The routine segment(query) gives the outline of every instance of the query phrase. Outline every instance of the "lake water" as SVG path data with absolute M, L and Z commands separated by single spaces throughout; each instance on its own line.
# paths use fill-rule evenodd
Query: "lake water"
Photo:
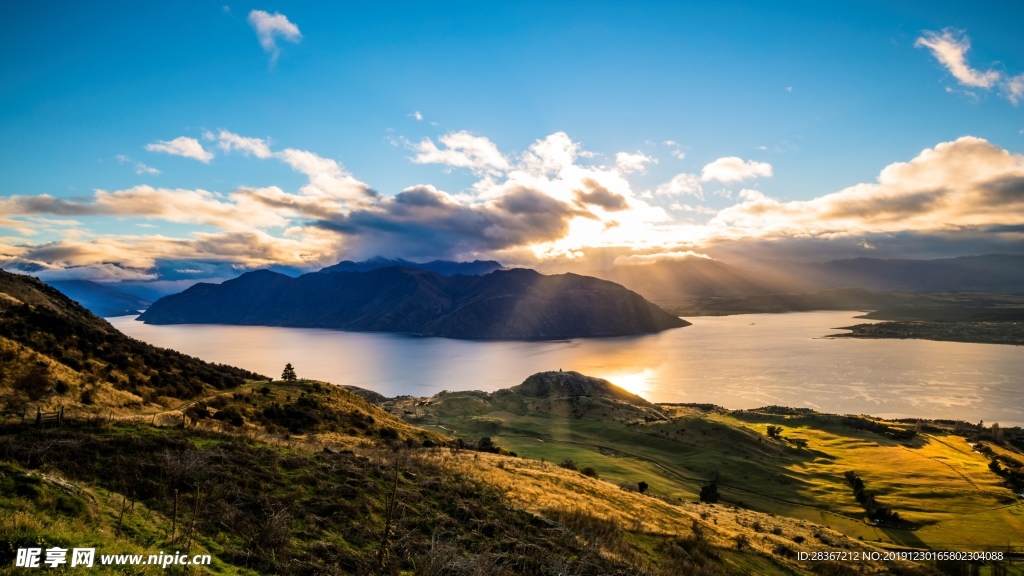
M 286 362 L 293 363 L 299 376 L 366 388 L 387 395 L 430 396 L 442 390 L 494 390 L 516 385 L 535 372 L 562 369 L 605 378 L 654 402 L 710 402 L 730 408 L 750 408 L 773 404 L 812 408 L 825 412 L 900 417 L 949 418 L 1024 426 L 1024 347 L 910 340 L 822 339 L 837 328 L 867 321 L 853 318 L 858 312 L 818 312 L 687 318 L 694 326 L 643 336 L 546 342 L 480 342 L 391 334 L 346 332 L 318 329 L 200 325 L 153 326 L 125 317 L 107 319 L 121 331 L 138 339 L 211 361 L 241 367 L 277 378 Z

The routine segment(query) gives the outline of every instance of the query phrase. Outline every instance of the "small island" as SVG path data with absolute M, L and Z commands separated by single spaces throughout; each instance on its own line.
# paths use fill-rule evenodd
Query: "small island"
M 840 328 L 852 332 L 828 335 L 827 338 L 854 338 L 877 339 L 883 338 L 914 339 L 974 343 L 1024 345 L 1024 323 L 1018 322 L 945 321 L 893 321 L 869 324 L 861 324 Z

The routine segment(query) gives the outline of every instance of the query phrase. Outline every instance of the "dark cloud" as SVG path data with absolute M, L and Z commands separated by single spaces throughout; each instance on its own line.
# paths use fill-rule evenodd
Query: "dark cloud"
M 417 257 L 452 257 L 460 254 L 499 250 L 555 240 L 564 236 L 568 231 L 569 221 L 576 216 L 589 214 L 536 190 L 524 187 L 515 187 L 493 201 L 468 205 L 457 203 L 448 195 L 429 186 L 419 186 L 404 191 L 373 206 L 355 210 L 343 215 L 317 221 L 316 225 L 345 235 L 346 248 L 364 256 L 386 253 Z
M 882 222 L 898 220 L 934 210 L 942 204 L 950 190 L 942 189 L 936 189 L 917 192 L 895 196 L 855 199 L 842 203 L 837 203 L 821 213 L 821 217 L 829 219 L 844 219 L 855 218 L 870 222 Z
M 592 178 L 584 178 L 581 183 L 587 188 L 587 191 L 579 190 L 575 190 L 575 195 L 579 204 L 586 204 L 599 206 L 609 211 L 618 211 L 628 208 L 628 204 L 626 198 L 621 195 L 612 192 Z

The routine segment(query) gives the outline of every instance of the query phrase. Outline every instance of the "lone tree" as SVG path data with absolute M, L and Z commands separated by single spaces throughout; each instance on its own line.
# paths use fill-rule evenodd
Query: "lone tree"
M 771 438 L 779 438 L 783 430 L 782 426 L 770 425 L 767 428 L 767 435 Z
M 717 480 L 713 480 L 707 484 L 702 485 L 700 492 L 699 498 L 701 502 L 710 503 L 717 503 L 719 499 L 718 484 Z
M 639 481 L 638 484 L 638 492 L 642 494 L 643 493 L 648 489 L 648 484 L 644 481 Z
M 282 373 L 282 380 L 287 381 L 293 381 L 297 380 L 297 376 L 295 370 L 291 364 L 287 363 Z

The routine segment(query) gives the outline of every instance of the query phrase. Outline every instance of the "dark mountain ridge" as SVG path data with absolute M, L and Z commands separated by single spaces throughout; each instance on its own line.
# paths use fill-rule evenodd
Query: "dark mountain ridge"
M 91 312 L 101 317 L 108 317 L 137 314 L 150 305 L 150 301 L 103 284 L 86 280 L 64 280 L 46 282 L 80 304 Z
M 804 263 L 782 260 L 769 260 L 744 264 L 748 273 L 759 274 L 770 272 L 801 280 L 821 288 L 862 288 L 879 291 L 940 292 L 989 292 L 1019 294 L 1024 293 L 1024 255 L 1006 254 L 990 254 L 986 255 L 923 260 L 862 258 L 835 260 L 822 263 Z
M 573 274 L 546 276 L 527 269 L 502 270 L 481 276 L 456 275 L 448 277 L 432 271 L 392 267 L 363 272 L 313 273 L 294 278 L 267 271 L 251 272 L 218 285 L 198 284 L 181 293 L 159 299 L 139 319 L 152 324 L 200 323 L 330 328 L 358 331 L 404 332 L 432 336 L 490 339 L 553 339 L 650 333 L 690 324 L 669 314 L 637 294 L 611 282 Z
M 342 272 L 366 272 L 382 268 L 393 267 L 400 267 L 412 269 L 433 271 L 445 276 L 452 276 L 457 274 L 470 275 L 484 275 L 497 270 L 506 269 L 499 262 L 476 260 L 472 262 L 461 262 L 438 260 L 422 263 L 413 262 L 399 258 L 392 259 L 376 256 L 365 261 L 357 262 L 346 260 L 334 265 L 323 268 L 319 272 L 325 273 Z

